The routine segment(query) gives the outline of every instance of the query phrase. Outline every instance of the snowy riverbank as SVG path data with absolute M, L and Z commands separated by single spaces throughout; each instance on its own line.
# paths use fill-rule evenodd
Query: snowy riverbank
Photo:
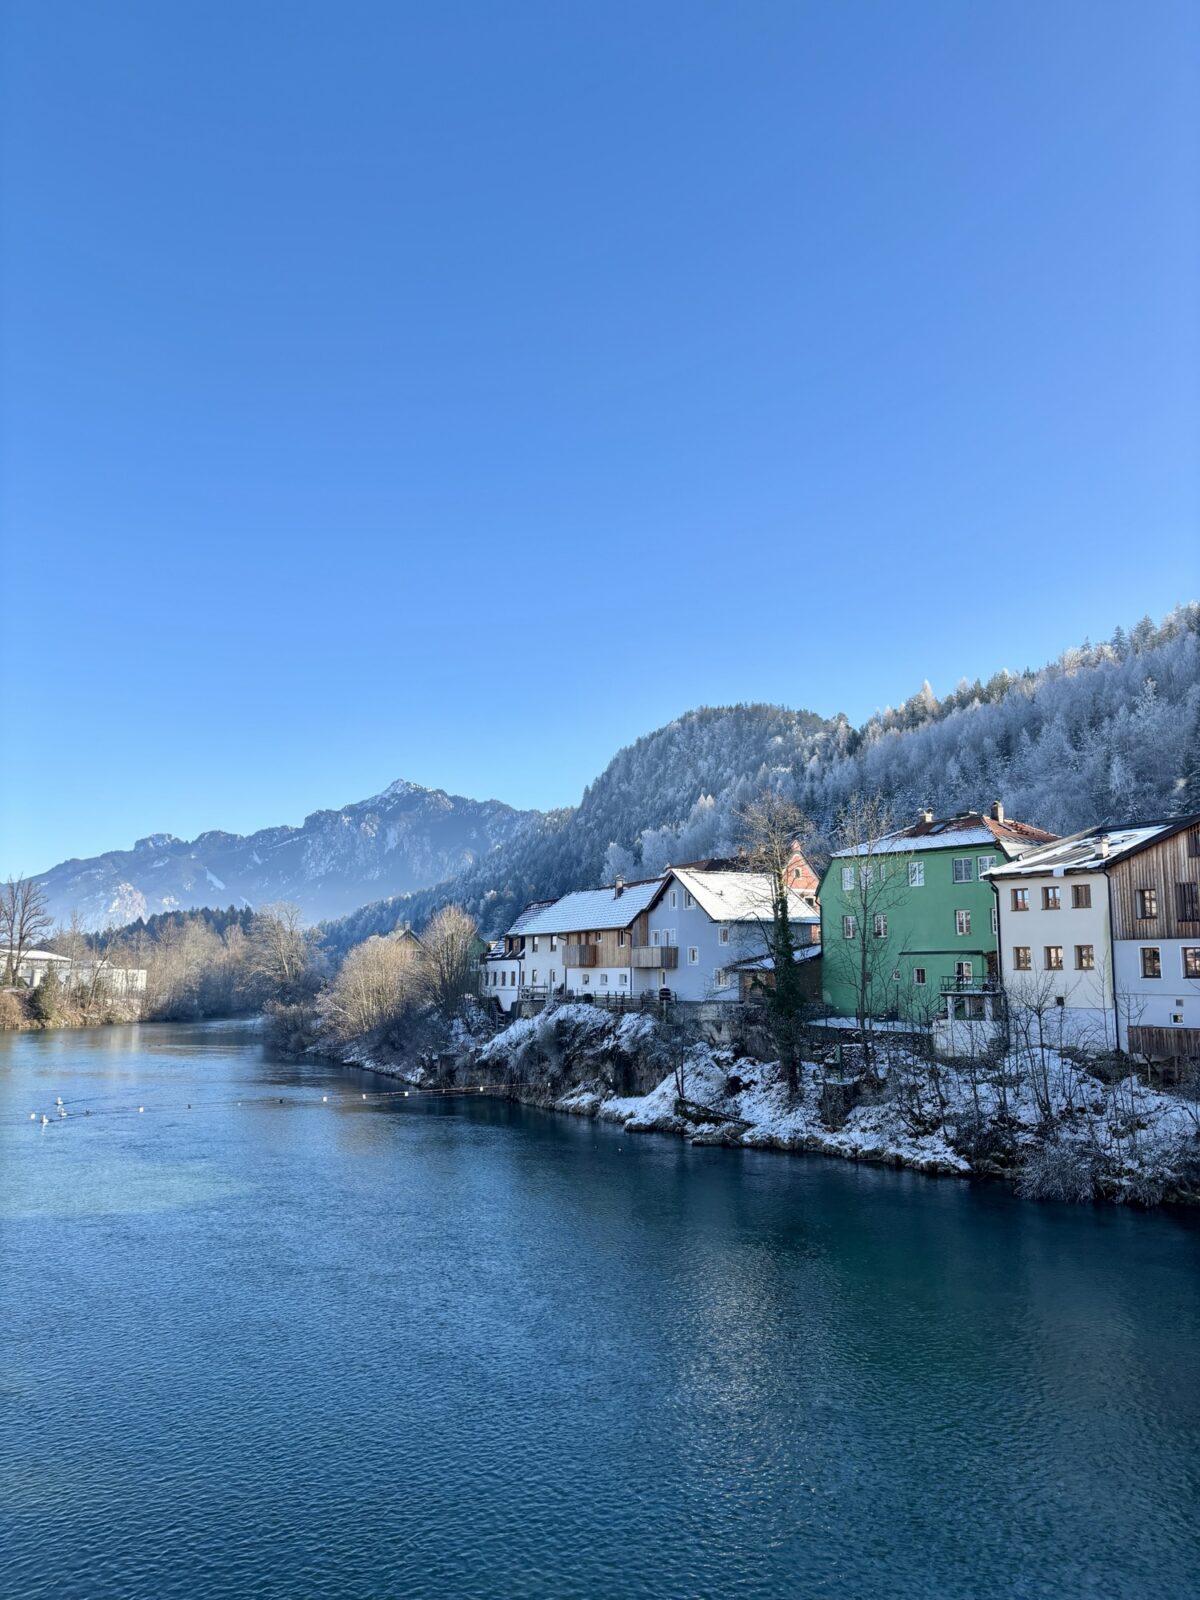
M 415 1062 L 358 1046 L 343 1058 L 429 1086 L 485 1087 L 552 1110 L 619 1123 L 627 1132 L 662 1132 L 700 1143 L 807 1152 L 900 1166 L 932 1174 L 1004 1178 L 1028 1196 L 1082 1201 L 1097 1198 L 1144 1204 L 1200 1201 L 1200 1103 L 1184 1094 L 1153 1088 L 1127 1070 L 1100 1076 L 1100 1070 L 1047 1049 L 994 1064 L 956 1067 L 919 1058 L 891 1044 L 871 1080 L 816 1060 L 803 1063 L 800 1094 L 790 1097 L 779 1065 L 683 1036 L 643 1013 L 617 1017 L 587 1005 L 566 1005 L 511 1024 L 485 1041 L 459 1023 L 436 1061 Z

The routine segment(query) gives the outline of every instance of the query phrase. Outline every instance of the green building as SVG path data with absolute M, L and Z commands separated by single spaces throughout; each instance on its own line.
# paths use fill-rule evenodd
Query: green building
M 998 802 L 987 816 L 974 811 L 939 820 L 926 810 L 913 826 L 863 840 L 833 857 L 820 885 L 823 999 L 835 1016 L 896 1017 L 926 1024 L 943 1011 L 947 991 L 976 989 L 997 976 L 996 898 L 985 873 L 1056 837 L 1028 825 L 1007 820 Z

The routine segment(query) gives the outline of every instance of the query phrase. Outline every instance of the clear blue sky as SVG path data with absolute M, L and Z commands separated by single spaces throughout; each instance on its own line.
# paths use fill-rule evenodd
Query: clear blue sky
M 395 777 L 532 806 L 570 803 L 620 745 L 693 706 L 759 698 L 860 718 L 920 687 L 1027 665 L 1199 593 L 1200 8 L 1184 3 L 598 3 L 219 3 L 9 0 L 4 56 L 3 610 L 8 684 L 32 710 L 8 709 L 0 870 L 37 870 L 163 830 L 251 829 L 373 794 Z

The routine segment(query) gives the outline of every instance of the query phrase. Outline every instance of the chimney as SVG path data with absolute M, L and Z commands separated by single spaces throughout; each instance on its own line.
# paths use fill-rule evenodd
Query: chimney
M 1097 853 L 1100 859 L 1107 859 L 1110 852 L 1110 843 L 1109 838 L 1106 833 L 1098 840 Z
M 625 885 L 624 875 L 618 874 L 615 880 L 614 887 L 614 898 L 620 898 L 623 893 Z
M 932 809 L 925 807 L 919 813 L 918 818 L 918 822 L 927 824 L 931 824 L 934 819 L 934 814 Z
M 1004 805 L 1001 801 L 997 800 L 993 802 L 991 809 L 991 816 L 993 820 L 999 823 L 1003 823 L 1005 819 Z

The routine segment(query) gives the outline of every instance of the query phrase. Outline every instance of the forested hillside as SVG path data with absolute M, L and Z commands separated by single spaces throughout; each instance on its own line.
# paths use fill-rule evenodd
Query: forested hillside
M 1179 607 L 1157 627 L 1149 619 L 1099 645 L 1083 644 L 1044 668 L 962 685 L 940 702 L 928 687 L 855 730 L 848 722 L 761 704 L 694 711 L 623 749 L 585 793 L 577 810 L 548 814 L 479 864 L 438 888 L 365 906 L 325 929 L 332 946 L 342 948 L 408 918 L 416 926 L 449 897 L 466 906 L 490 935 L 500 931 L 525 902 L 593 882 L 657 873 L 666 863 L 726 852 L 735 846 L 739 808 L 767 784 L 787 793 L 827 832 L 852 791 L 881 792 L 902 821 L 927 804 L 942 812 L 984 807 L 999 797 L 1013 816 L 1062 834 L 1109 819 L 1157 816 L 1200 808 L 1200 605 Z

